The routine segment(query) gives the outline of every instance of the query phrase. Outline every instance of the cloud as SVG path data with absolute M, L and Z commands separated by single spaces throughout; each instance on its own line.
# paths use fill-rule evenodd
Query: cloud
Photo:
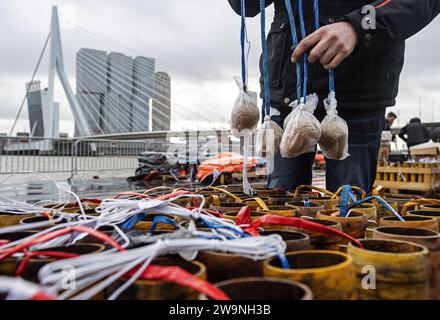
M 6 43 L 0 51 L 0 110 L 0 132 L 7 132 L 23 96 L 25 84 L 29 80 L 49 30 L 50 17 L 52 3 L 59 6 L 62 23 L 62 37 L 66 69 L 75 89 L 75 54 L 81 47 L 87 47 L 122 52 L 128 55 L 142 55 L 157 58 L 157 69 L 169 71 L 173 78 L 173 129 L 191 124 L 182 118 L 195 119 L 206 123 L 205 118 L 226 119 L 238 92 L 231 77 L 240 73 L 240 55 L 239 36 L 240 20 L 225 0 L 161 0 L 57 0 L 1 0 L 0 5 L 0 38 Z M 431 100 L 435 102 L 436 108 L 440 109 L 440 65 L 437 58 L 440 47 L 436 33 L 440 26 L 438 18 L 431 25 L 408 41 L 405 67 L 402 76 L 398 105 L 403 122 L 413 116 L 420 94 L 427 101 L 423 105 L 430 121 Z M 259 19 L 249 19 L 248 29 L 252 47 L 249 63 L 250 81 L 253 89 L 258 90 L 258 60 L 260 51 L 259 32 Z M 61 118 L 67 122 L 73 119 L 59 86 L 55 97 L 62 105 Z M 43 62 L 37 77 L 47 83 L 47 57 Z M 273 15 L 273 9 L 268 9 L 268 25 Z M 62 126 L 71 130 L 74 125 Z M 440 110 L 436 119 L 440 120 Z

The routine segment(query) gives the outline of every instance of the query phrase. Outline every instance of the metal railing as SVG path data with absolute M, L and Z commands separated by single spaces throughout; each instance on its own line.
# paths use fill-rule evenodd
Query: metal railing
M 18 137 L 0 137 L 0 175 L 9 174 L 17 174 L 25 172 L 52 173 L 70 173 L 71 177 L 83 172 L 95 172 L 125 170 L 136 170 L 139 165 L 138 159 L 142 153 L 171 155 L 181 161 L 202 161 L 220 152 L 228 151 L 233 152 L 240 152 L 240 142 L 233 142 L 218 144 L 214 141 L 199 140 L 195 141 L 188 136 L 180 141 L 152 140 L 105 140 L 94 138 L 60 139 Z
M 128 141 L 106 140 L 83 139 L 79 139 L 72 144 L 72 155 L 71 159 L 72 163 L 71 167 L 72 176 L 76 175 L 80 172 L 87 172 L 92 171 L 94 172 L 120 170 L 135 170 L 138 166 L 138 158 L 141 153 L 147 151 L 148 142 L 144 141 Z
M 138 164 L 137 160 L 140 153 L 147 150 L 148 143 L 145 141 L 130 141 L 82 139 L 57 139 L 17 137 L 12 138 L 6 137 L 0 137 L 0 174 L 16 174 L 26 172 L 53 173 L 71 173 L 72 175 L 87 171 L 133 170 L 137 168 Z
M 16 137 L 12 138 L 6 137 L 0 137 L 0 174 L 13 174 L 25 172 L 54 173 L 70 172 L 72 168 L 70 159 L 71 153 L 72 140 L 68 139 L 39 139 L 23 137 Z

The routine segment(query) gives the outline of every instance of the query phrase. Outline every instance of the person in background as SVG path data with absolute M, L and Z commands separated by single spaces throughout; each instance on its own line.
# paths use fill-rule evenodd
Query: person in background
M 384 141 L 388 141 L 391 136 L 391 141 L 389 141 L 389 148 L 391 148 L 391 142 L 396 142 L 396 137 L 395 135 L 391 133 L 391 128 L 397 118 L 396 114 L 392 112 L 389 112 L 386 117 L 385 120 L 385 125 L 384 130 L 382 134 L 381 145 L 381 149 L 383 148 L 384 142 Z
M 428 142 L 431 137 L 429 130 L 422 124 L 420 118 L 411 119 L 409 124 L 402 128 L 399 134 L 400 138 L 407 143 L 408 149 L 416 145 Z
M 397 115 L 395 113 L 391 112 L 389 112 L 386 117 L 385 120 L 385 131 L 390 131 L 392 126 L 397 118 Z

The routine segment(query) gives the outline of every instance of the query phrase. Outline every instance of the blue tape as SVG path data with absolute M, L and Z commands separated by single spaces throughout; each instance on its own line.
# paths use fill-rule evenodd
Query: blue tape
M 157 215 L 153 220 L 152 226 L 151 227 L 149 233 L 151 236 L 155 234 L 154 233 L 159 223 L 160 224 L 165 224 L 173 226 L 177 228 L 179 227 L 176 222 L 167 217 L 159 215 Z
M 304 203 L 305 207 L 310 208 L 311 204 L 310 205 L 310 201 L 308 197 L 305 197 L 304 199 Z
M 349 185 L 344 185 L 342 189 L 341 195 L 340 208 L 340 217 L 346 217 L 348 212 L 349 203 L 349 199 L 351 190 L 351 186 Z
M 203 217 L 201 217 L 201 221 L 207 228 L 214 229 L 225 229 L 230 230 L 234 232 L 243 237 L 248 237 L 250 236 L 246 233 L 242 231 L 240 231 L 231 226 L 219 224 L 208 220 Z
M 136 224 L 144 219 L 147 215 L 142 213 L 134 216 L 125 221 L 121 226 L 121 229 L 124 231 L 128 231 L 132 229 L 133 229 Z
M 290 265 L 290 264 L 285 255 L 279 255 L 278 257 L 280 261 L 282 268 L 287 270 L 291 268 Z
M 372 200 L 376 200 L 386 209 L 395 215 L 399 220 L 403 222 L 405 221 L 403 217 L 390 206 L 386 201 L 381 198 L 377 196 L 370 196 L 363 200 L 359 201 L 358 201 L 351 206 L 350 209 L 354 208 L 364 203 L 370 202 Z

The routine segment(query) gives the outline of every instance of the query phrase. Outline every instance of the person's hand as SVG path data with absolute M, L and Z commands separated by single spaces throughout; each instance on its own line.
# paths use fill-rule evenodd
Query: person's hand
M 313 50 L 311 51 L 308 59 L 311 64 L 318 60 L 327 70 L 334 69 L 348 56 L 352 53 L 358 41 L 358 36 L 352 24 L 348 22 L 340 22 L 322 27 L 302 40 L 293 53 L 292 58 L 292 63 L 297 62 L 308 49 L 314 46 Z

